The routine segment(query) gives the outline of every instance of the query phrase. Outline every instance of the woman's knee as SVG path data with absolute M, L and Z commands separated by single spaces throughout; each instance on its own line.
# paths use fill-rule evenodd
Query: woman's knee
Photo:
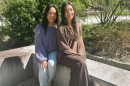
M 54 51 L 48 54 L 48 65 L 53 67 L 54 66 L 55 66 L 57 62 L 56 58 L 57 54 L 57 51 Z
M 48 60 L 48 66 L 54 67 L 55 65 L 56 67 L 56 61 L 52 60 Z
M 86 60 L 80 57 L 79 58 L 77 63 L 86 64 Z

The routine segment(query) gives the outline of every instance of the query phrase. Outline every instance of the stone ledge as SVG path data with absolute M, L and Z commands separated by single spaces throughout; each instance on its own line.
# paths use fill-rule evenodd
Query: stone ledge
M 34 78 L 31 78 L 27 80 L 16 85 L 14 86 L 40 86 L 39 83 L 39 81 L 38 80 Z
M 31 56 L 32 53 L 35 53 L 35 46 L 33 46 L 35 45 L 27 46 L 19 48 L 12 49 L 4 51 L 1 51 L 0 54 L 0 68 L 3 62 L 6 58 L 15 57 L 19 57 L 20 58 L 22 63 L 23 63 L 24 69 L 26 66 L 28 61 Z
M 34 53 L 34 45 L 30 46 L 29 46 L 13 49 L 0 52 L 0 86 L 14 86 L 14 85 L 26 80 L 32 77 L 33 77 L 33 62 L 32 53 Z
M 129 71 L 115 67 L 109 65 L 94 61 L 87 59 L 86 63 L 88 64 L 88 70 L 90 75 L 95 77 L 106 82 L 113 84 L 113 86 L 129 86 L 130 84 L 130 76 L 129 78 L 130 74 L 130 71 Z M 99 84 L 101 83 L 99 82 L 98 82 Z M 103 86 L 105 85 L 100 85 Z
M 125 70 L 115 67 L 109 65 L 94 61 L 87 59 L 86 62 L 88 69 L 89 74 L 92 80 L 96 82 L 101 86 L 129 86 L 130 84 L 130 72 L 126 70 Z M 70 74 L 70 69 L 66 67 L 59 64 L 57 66 L 57 70 L 53 80 L 53 82 L 52 86 L 69 86 Z
M 130 63 L 124 63 L 116 61 L 117 60 L 109 59 L 105 58 L 93 55 L 90 54 L 86 52 L 86 57 L 89 59 L 100 62 L 106 64 L 120 68 L 127 70 L 129 70 L 130 72 Z
M 6 52 L 8 51 L 2 51 L 5 53 L 5 57 L 3 53 L 2 55 L 0 51 L 0 61 L 4 60 L 3 61 L 0 68 L 0 86 L 12 86 L 28 79 L 32 77 L 39 79 L 38 78 L 38 67 L 36 62 L 35 59 L 34 44 L 33 46 L 29 46 L 15 49 L 9 50 L 8 49 L 9 53 Z M 130 84 L 130 71 L 125 70 L 112 66 L 95 61 L 88 59 L 86 61 L 88 68 L 89 73 L 92 80 L 97 82 L 100 86 L 129 86 Z M 57 71 L 54 78 L 52 82 L 52 86 L 69 86 L 70 74 L 70 69 L 66 67 L 59 64 L 57 66 Z M 23 66 L 25 65 L 21 62 L 26 62 L 27 64 L 27 66 Z M 27 59 L 28 56 L 30 59 L 30 60 Z M 31 57 L 31 58 L 29 56 L 30 53 Z M 20 55 L 18 54 L 19 52 L 20 54 Z M 5 82 L 9 81 L 8 82 L 8 83 Z M 20 57 L 22 58 L 17 58 Z M 24 60 L 21 60 L 22 59 Z

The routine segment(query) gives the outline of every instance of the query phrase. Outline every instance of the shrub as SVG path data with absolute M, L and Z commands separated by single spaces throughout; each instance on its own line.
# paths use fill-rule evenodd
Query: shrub
M 86 46 L 93 46 L 96 41 L 97 40 L 96 35 L 99 31 L 101 29 L 99 25 L 98 24 L 96 25 L 97 24 L 93 25 L 87 25 L 83 24 L 82 27 L 82 34 L 84 42 Z
M 4 24 L 5 24 L 2 28 L 2 30 L 8 30 L 8 33 L 7 33 L 10 37 L 15 39 L 19 41 L 21 44 L 28 45 L 33 43 L 34 41 L 34 33 L 37 22 L 38 24 L 41 20 L 41 16 L 42 17 L 45 6 L 45 3 L 44 5 L 39 2 L 37 2 L 34 0 L 12 0 L 8 1 L 5 7 L 7 8 L 1 12 L 1 15 L 5 18 L 4 20 Z
M 118 22 L 114 24 L 115 25 L 109 27 L 93 25 L 92 26 L 86 25 L 87 26 L 82 26 L 83 30 L 83 36 L 84 40 L 88 40 L 86 41 L 88 42 L 84 41 L 85 42 L 85 46 L 89 46 L 88 45 L 87 43 L 91 43 L 92 51 L 88 51 L 91 53 L 96 55 L 101 56 L 108 58 L 118 59 L 119 61 L 124 60 L 122 61 L 126 60 L 127 61 L 126 59 L 122 59 L 122 58 L 126 58 L 129 57 L 130 53 L 129 54 L 130 50 L 130 22 L 128 21 L 124 21 L 122 22 Z
M 12 38 L 17 40 L 20 43 L 25 46 L 26 45 L 28 45 L 34 43 L 34 33 L 36 25 L 37 24 L 42 21 L 41 20 L 43 15 L 43 11 L 44 12 L 46 6 L 50 3 L 52 3 L 56 4 L 59 10 L 59 15 L 60 13 L 61 5 L 64 1 L 68 1 L 66 0 L 4 0 L 0 1 L 0 15 L 1 15 L 5 18 L 4 21 L 5 26 L 2 27 L 2 31 L 3 31 L 2 33 L 6 34 Z M 77 5 L 78 0 L 75 2 L 72 0 L 70 1 L 74 2 L 75 6 L 78 9 L 75 11 L 80 11 L 85 8 L 84 5 L 81 5 L 80 7 L 81 2 Z M 82 15 L 83 17 L 85 13 L 82 13 Z M 81 7 L 83 8 L 78 8 Z

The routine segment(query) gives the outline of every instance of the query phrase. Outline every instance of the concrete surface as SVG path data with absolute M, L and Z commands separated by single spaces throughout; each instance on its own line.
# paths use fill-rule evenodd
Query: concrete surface
M 68 68 L 59 64 L 57 64 L 57 68 L 56 73 L 54 77 L 52 82 L 52 86 L 69 86 L 70 74 L 71 71 L 70 68 Z
M 129 86 L 130 84 L 130 71 L 125 70 L 112 66 L 98 62 L 91 60 L 87 59 L 86 62 L 88 69 L 89 74 L 92 80 L 96 82 L 101 86 Z M 70 74 L 70 69 L 66 67 L 59 64 L 57 66 L 57 70 L 53 80 L 52 82 L 52 86 L 69 86 Z
M 40 86 L 38 80 L 34 78 L 31 78 L 27 80 L 16 85 L 14 86 Z
M 95 77 L 95 79 L 99 80 L 96 82 L 98 83 L 102 86 L 130 86 L 130 71 L 129 71 L 122 69 L 112 66 L 105 64 L 95 61 L 87 59 L 86 62 L 88 66 L 88 69 L 90 76 Z
M 37 79 L 38 79 L 38 71 L 39 73 L 38 63 L 37 65 L 35 54 L 32 54 L 33 60 L 33 77 Z
M 34 45 L 32 46 L 30 46 L 19 48 L 14 49 L 0 52 L 0 64 L 1 62 L 0 69 L 0 86 L 12 86 L 19 83 L 24 81 L 33 77 L 33 70 L 32 72 L 33 68 L 33 58 L 31 56 L 32 53 L 35 53 L 33 52 L 34 50 Z
M 125 63 L 127 62 L 123 63 L 125 62 L 119 62 L 113 59 L 110 59 L 98 56 L 92 55 L 90 53 L 86 52 L 86 57 L 89 59 L 100 62 L 106 64 L 116 67 L 130 71 L 130 63 Z
M 1 64 L 0 71 L 0 86 L 39 86 L 38 79 L 38 66 L 36 62 L 34 50 L 34 46 L 35 45 L 31 46 L 15 49 L 2 52 L 4 53 L 3 55 L 1 51 L 0 54 L 0 60 Z M 130 84 L 130 71 L 125 70 L 112 66 L 95 61 L 87 59 L 86 62 L 88 69 L 89 74 L 92 80 L 96 82 L 101 86 L 129 86 Z M 57 70 L 52 82 L 52 86 L 69 86 L 70 74 L 70 69 L 66 67 L 59 64 L 57 64 Z M 31 53 L 32 53 L 31 56 L 30 54 Z M 27 52 L 29 53 L 28 55 Z M 11 52 L 12 50 L 12 54 Z M 23 53 L 25 54 L 22 54 Z M 19 55 L 21 56 L 18 56 Z
M 27 64 L 26 68 L 24 70 L 23 64 L 20 59 L 19 57 L 9 57 L 5 59 L 2 64 L 0 68 L 0 86 L 12 86 L 23 81 L 28 79 L 32 77 L 33 75 L 33 70 L 32 72 L 33 68 L 32 59 L 31 57 Z

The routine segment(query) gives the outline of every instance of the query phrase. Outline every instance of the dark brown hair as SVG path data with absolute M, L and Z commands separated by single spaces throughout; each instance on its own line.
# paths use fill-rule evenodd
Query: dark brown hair
M 68 25 L 67 18 L 66 20 L 65 13 L 65 8 L 67 5 L 71 5 L 73 8 L 74 12 L 74 16 L 72 20 L 72 26 L 73 30 L 69 28 L 71 28 L 72 27 L 68 27 L 68 33 L 69 37 L 73 38 L 73 39 L 77 40 L 78 35 L 77 34 L 77 25 L 75 13 L 75 8 L 73 4 L 71 3 L 73 2 L 67 1 L 63 3 L 61 9 L 61 15 L 62 21 L 61 19 L 61 24 L 67 27 Z
M 57 16 L 55 21 L 54 21 L 58 26 L 59 20 L 58 11 L 57 7 L 53 4 L 49 4 L 46 8 L 43 16 L 42 21 L 45 32 L 46 33 L 48 25 L 47 13 L 48 13 L 51 7 L 54 7 L 56 11 L 56 16 Z

